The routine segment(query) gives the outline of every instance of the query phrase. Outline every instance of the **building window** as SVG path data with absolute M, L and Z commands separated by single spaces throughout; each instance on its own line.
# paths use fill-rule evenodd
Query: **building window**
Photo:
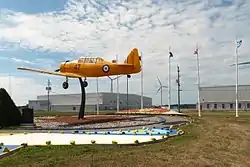
M 232 109 L 233 108 L 233 104 L 230 104 L 230 108 Z
M 250 108 L 250 103 L 248 103 L 247 106 L 247 108 Z
M 210 106 L 208 105 L 210 104 L 207 104 L 207 108 L 208 110 Z
M 238 108 L 241 108 L 241 103 L 239 103 L 238 106 Z
M 217 104 L 214 104 L 214 108 L 216 109 L 217 108 Z
M 222 104 L 222 108 L 224 109 L 225 108 L 225 104 Z
M 73 110 L 76 110 L 76 107 L 73 107 Z

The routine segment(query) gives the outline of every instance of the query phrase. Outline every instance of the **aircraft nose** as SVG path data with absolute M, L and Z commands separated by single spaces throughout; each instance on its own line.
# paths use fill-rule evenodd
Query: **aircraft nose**
M 65 72 L 65 63 L 61 63 L 60 66 L 60 72 Z

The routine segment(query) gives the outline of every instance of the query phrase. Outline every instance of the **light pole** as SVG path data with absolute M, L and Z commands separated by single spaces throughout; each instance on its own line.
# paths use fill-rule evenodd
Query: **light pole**
M 178 92 L 177 96 L 178 94 L 178 100 L 177 98 L 178 102 L 178 111 L 180 114 L 180 74 L 179 76 L 180 70 L 178 64 L 177 67 L 177 81 L 176 79 L 177 83 L 177 94 Z
M 46 84 L 48 84 L 46 88 L 47 92 L 47 97 L 48 99 L 47 98 L 48 102 L 48 113 L 50 110 L 50 101 L 49 97 L 51 89 L 51 83 L 49 79 L 48 78 L 48 83 Z
M 97 115 L 99 115 L 99 86 L 98 77 L 96 78 L 97 84 Z
M 236 109 L 236 117 L 239 117 L 238 112 L 238 49 L 241 45 L 242 44 L 242 40 L 239 40 L 239 42 L 236 35 L 236 93 L 235 91 L 236 95 L 236 104 L 235 102 L 236 106 L 235 105 Z
M 120 102 L 119 97 L 119 77 L 118 79 L 119 75 L 117 75 L 117 112 L 119 112 L 119 106 Z M 116 61 L 118 65 L 118 55 L 116 55 Z

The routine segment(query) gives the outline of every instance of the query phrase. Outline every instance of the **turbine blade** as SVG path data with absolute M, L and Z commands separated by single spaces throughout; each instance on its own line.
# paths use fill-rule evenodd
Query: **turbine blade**
M 159 87 L 156 94 L 163 88 L 161 87 Z
M 158 77 L 157 75 L 157 79 L 160 85 L 161 87 L 162 85 L 162 84 L 159 78 Z

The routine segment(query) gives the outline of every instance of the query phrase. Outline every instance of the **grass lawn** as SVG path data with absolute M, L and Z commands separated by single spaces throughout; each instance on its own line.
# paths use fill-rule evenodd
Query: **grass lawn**
M 114 167 L 127 167 L 131 166 L 152 167 L 165 167 L 174 166 L 172 167 L 202 166 L 206 167 L 211 166 L 230 166 L 241 167 L 250 166 L 250 113 L 239 113 L 240 117 L 236 119 L 235 117 L 235 113 L 220 113 L 216 112 L 210 113 L 202 113 L 202 117 L 198 118 L 196 113 L 187 113 L 193 116 L 195 123 L 182 127 L 187 132 L 185 135 L 176 137 L 160 143 L 148 145 L 130 147 L 118 146 L 100 146 L 96 145 L 82 146 L 59 146 L 37 147 L 30 147 L 23 149 L 12 155 L 1 160 L 0 162 L 0 166 L 9 167 L 26 167 L 30 166 L 35 167 L 52 167 L 56 166 L 61 167 L 79 167 L 98 166 L 103 167 L 107 166 Z

